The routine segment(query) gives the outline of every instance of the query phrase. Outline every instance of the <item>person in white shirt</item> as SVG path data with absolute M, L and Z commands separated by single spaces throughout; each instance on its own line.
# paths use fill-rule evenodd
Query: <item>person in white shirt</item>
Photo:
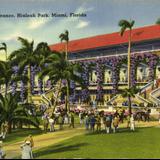
M 82 115 L 83 117 L 82 113 L 83 115 L 82 111 L 80 111 L 79 116 L 80 124 L 83 124 L 83 118 Z
M 135 123 L 133 114 L 131 114 L 130 121 L 130 130 L 134 131 L 135 129 Z
M 54 126 L 54 119 L 52 118 L 49 119 L 50 128 L 50 132 L 51 132 L 55 131 Z
M 32 150 L 30 143 L 30 141 L 26 141 L 25 144 L 21 145 L 22 155 L 22 159 L 33 159 L 33 155 Z

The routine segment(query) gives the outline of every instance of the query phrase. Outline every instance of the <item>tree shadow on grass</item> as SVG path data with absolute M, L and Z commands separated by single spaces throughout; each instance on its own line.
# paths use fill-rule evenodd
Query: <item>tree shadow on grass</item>
M 37 150 L 34 154 L 34 158 L 37 158 L 42 156 L 51 154 L 55 153 L 66 152 L 79 150 L 81 146 L 82 147 L 88 145 L 88 143 L 77 143 L 73 145 L 68 145 L 64 143 L 62 144 L 54 145 L 47 147 L 46 147 L 42 149 L 37 152 Z
M 10 143 L 14 143 L 15 142 L 23 139 L 24 138 L 29 137 L 27 136 L 31 134 L 32 136 L 39 135 L 43 134 L 42 130 L 38 129 L 35 129 L 31 128 L 33 129 L 26 128 L 24 129 L 19 129 L 13 130 L 11 134 L 7 134 L 6 137 L 6 138 L 7 139 L 3 140 L 6 144 Z

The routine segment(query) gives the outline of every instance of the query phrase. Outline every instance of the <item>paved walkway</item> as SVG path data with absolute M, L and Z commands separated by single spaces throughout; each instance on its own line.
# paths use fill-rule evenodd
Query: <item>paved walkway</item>
M 71 138 L 75 136 L 81 135 L 85 133 L 85 130 L 82 128 L 73 128 L 75 129 L 64 130 L 50 133 L 39 135 L 33 137 L 35 148 L 34 146 L 33 151 L 44 147 L 48 147 L 47 146 L 55 144 L 67 139 Z M 20 155 L 21 154 L 20 145 L 23 144 L 23 141 L 19 142 L 16 143 L 12 144 L 11 144 L 4 146 L 5 152 L 6 150 L 6 156 L 7 154 L 6 159 L 11 159 Z

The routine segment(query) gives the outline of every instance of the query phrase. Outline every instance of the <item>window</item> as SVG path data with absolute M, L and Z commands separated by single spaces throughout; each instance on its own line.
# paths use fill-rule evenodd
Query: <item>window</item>
M 89 73 L 90 81 L 92 81 L 92 75 L 93 74 Z
M 140 72 L 143 72 L 143 69 L 140 69 Z
M 97 81 L 97 73 L 98 72 L 94 71 L 92 73 L 92 80 L 95 84 Z

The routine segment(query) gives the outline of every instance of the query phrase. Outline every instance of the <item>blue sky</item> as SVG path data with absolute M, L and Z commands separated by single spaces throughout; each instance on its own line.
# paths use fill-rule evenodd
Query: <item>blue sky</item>
M 73 18 L 57 18 L 53 17 L 45 18 L 0 18 L 0 42 L 4 42 L 7 43 L 9 52 L 20 47 L 17 37 L 20 36 L 26 38 L 30 40 L 34 39 L 36 44 L 42 41 L 46 42 L 49 44 L 59 43 L 59 39 L 58 37 L 60 33 L 64 32 L 65 29 L 69 30 L 70 36 L 70 40 L 72 40 L 91 36 L 119 31 L 118 22 L 121 19 L 135 19 L 135 27 L 139 27 L 154 24 L 158 17 L 160 17 L 160 0 L 0 0 L 0 14 L 35 13 L 35 14 L 40 13 L 65 13 L 69 14 L 70 12 L 79 13 L 84 13 L 88 16 L 85 17 Z

